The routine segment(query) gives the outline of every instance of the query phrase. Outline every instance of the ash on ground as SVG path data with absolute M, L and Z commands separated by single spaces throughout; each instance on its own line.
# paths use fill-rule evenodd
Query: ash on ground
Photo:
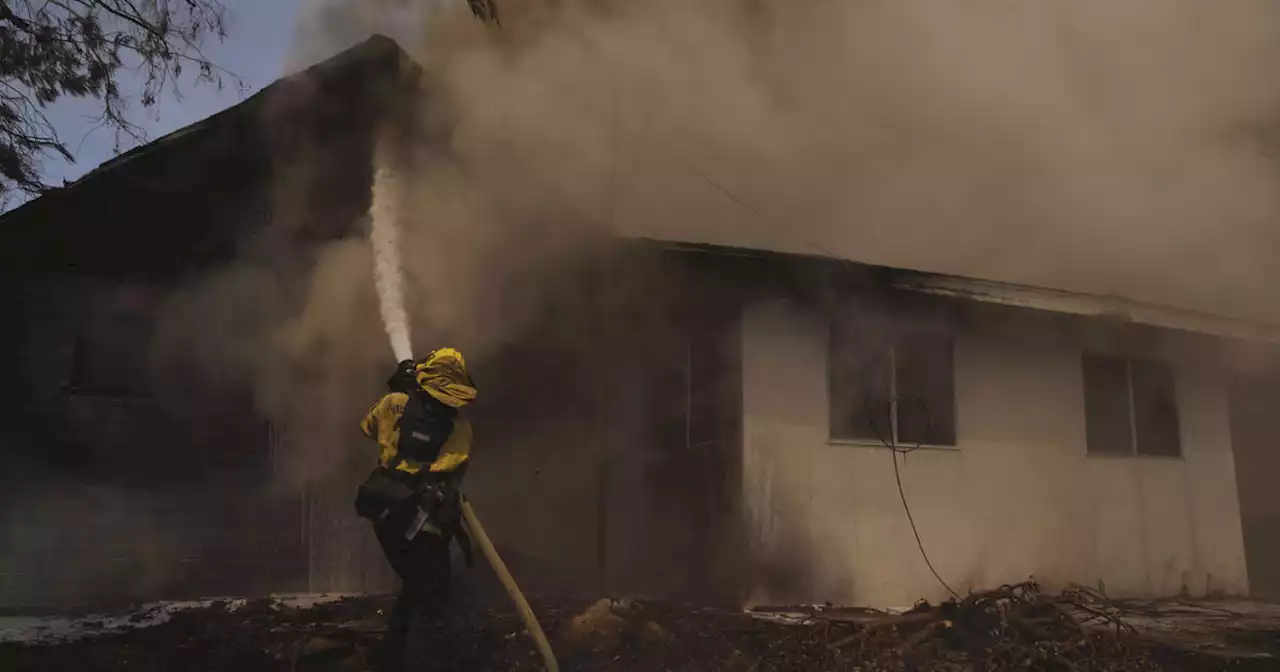
M 921 604 L 906 613 L 810 608 L 754 613 L 699 608 L 663 602 L 530 597 L 564 670 L 733 670 L 763 672 L 774 670 L 971 670 L 1037 669 L 1080 670 L 1280 670 L 1280 608 L 1243 602 L 1117 601 L 1084 589 L 1048 596 L 1030 583 L 979 593 L 938 605 Z M 369 671 L 391 602 L 389 597 L 359 596 L 325 600 L 220 600 L 153 605 L 134 613 L 57 622 L 9 624 L 7 642 L 0 643 L 0 669 L 12 672 L 32 670 L 244 672 Z M 457 604 L 451 618 L 431 633 L 439 670 L 540 670 L 543 665 L 514 610 Z

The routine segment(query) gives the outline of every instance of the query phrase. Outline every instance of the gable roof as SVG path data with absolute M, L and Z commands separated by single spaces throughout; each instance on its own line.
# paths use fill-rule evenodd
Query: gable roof
M 195 142 L 206 138 L 216 130 L 261 112 L 272 103 L 287 96 L 300 86 L 315 85 L 325 80 L 343 79 L 350 76 L 353 71 L 377 71 L 404 67 L 414 63 L 393 39 L 375 34 L 366 40 L 303 70 L 276 80 L 240 102 L 193 123 L 109 159 L 76 180 L 62 187 L 54 187 L 40 197 L 32 200 L 0 217 L 0 226 L 19 216 L 22 210 L 50 197 L 63 197 L 110 172 L 126 168 L 133 162 L 161 152 L 178 150 L 184 142 Z
M 261 224 L 262 192 L 270 182 L 273 164 L 286 162 L 299 148 L 320 143 L 370 144 L 373 124 L 386 115 L 395 98 L 389 92 L 422 72 L 391 38 L 375 36 L 325 61 L 276 81 L 236 105 L 108 160 L 72 183 L 56 188 L 0 217 L 0 269 L 123 275 L 171 272 L 233 254 L 236 245 L 250 227 Z M 230 214 L 236 207 L 256 214 L 248 217 Z

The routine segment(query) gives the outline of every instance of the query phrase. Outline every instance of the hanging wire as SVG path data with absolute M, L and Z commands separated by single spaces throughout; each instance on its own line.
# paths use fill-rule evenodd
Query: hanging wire
M 904 397 L 915 400 L 919 405 L 925 416 L 925 429 L 919 442 L 913 446 L 903 447 L 898 444 L 894 433 L 890 431 L 890 440 L 886 440 L 875 424 L 875 416 L 871 409 L 870 400 L 864 392 L 864 410 L 867 414 L 868 420 L 882 445 L 891 450 L 896 486 L 907 518 L 921 556 L 932 575 L 938 582 L 953 598 L 960 599 L 960 595 L 944 580 L 934 566 L 925 548 L 906 497 L 897 456 L 902 453 L 904 461 L 906 455 L 920 448 L 932 431 L 932 421 L 927 402 L 921 397 L 914 395 L 902 395 L 895 392 L 889 401 L 891 422 L 894 415 L 893 408 L 900 404 Z
M 926 550 L 905 493 L 898 458 L 900 453 L 905 461 L 906 455 L 922 447 L 932 431 L 932 418 L 926 400 L 916 395 L 903 395 L 894 391 L 886 402 L 891 424 L 895 422 L 896 409 L 904 398 L 918 403 L 924 414 L 925 429 L 919 442 L 910 446 L 899 445 L 893 426 L 889 427 L 888 439 L 877 424 L 870 389 L 864 377 L 854 376 L 862 388 L 864 412 L 872 430 L 881 445 L 890 450 L 897 490 L 920 554 L 931 574 L 944 589 L 955 599 L 960 599 L 960 595 L 944 580 L 934 566 Z M 760 211 L 722 184 L 711 178 L 686 159 L 680 157 L 683 164 L 707 184 L 723 194 L 730 200 L 763 221 Z M 821 255 L 852 268 L 854 264 L 830 252 L 814 241 L 802 236 L 797 236 L 799 240 L 812 248 Z M 864 333 L 858 313 L 854 313 L 851 324 L 858 333 L 854 337 L 854 342 L 867 342 L 862 337 Z

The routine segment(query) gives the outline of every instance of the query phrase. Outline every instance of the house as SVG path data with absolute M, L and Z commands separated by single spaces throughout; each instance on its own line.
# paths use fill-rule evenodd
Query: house
M 250 245 L 260 254 L 281 247 L 305 251 L 344 232 L 368 207 L 370 126 L 383 116 L 397 86 L 399 50 L 377 41 L 275 83 L 238 105 L 109 161 L 78 180 L 5 214 L 0 230 L 0 301 L 4 306 L 0 433 L 5 491 L 0 541 L 0 606 L 18 609 L 71 607 L 175 594 L 224 594 L 307 588 L 311 537 L 302 518 L 310 512 L 305 495 L 271 487 L 280 433 L 255 411 L 248 390 L 232 384 L 171 380 L 158 387 L 147 373 L 157 309 L 172 288 L 228 263 Z M 288 200 L 293 219 L 273 218 L 281 199 Z M 297 181 L 284 190 L 270 188 L 284 171 Z
M 1244 413 L 1236 409 L 1223 339 L 1247 335 L 1274 342 L 1275 332 L 1125 302 L 936 276 L 905 274 L 887 283 L 901 296 L 814 310 L 787 296 L 745 304 L 742 315 L 744 501 L 757 557 L 782 564 L 768 576 L 804 578 L 777 588 L 788 598 L 899 605 L 1035 576 L 1044 583 L 1100 585 L 1115 595 L 1240 594 L 1270 590 L 1266 528 L 1248 524 L 1269 497 L 1262 482 L 1275 440 L 1239 431 Z M 913 449 L 895 465 L 882 440 Z M 783 364 L 767 355 L 786 351 L 793 361 Z M 933 577 L 922 557 L 921 544 L 940 578 Z M 903 514 L 909 504 L 919 540 Z
M 1280 426 L 1268 411 L 1280 396 L 1271 363 L 1280 328 L 1128 301 L 873 266 L 846 259 L 639 236 L 583 254 L 558 277 L 568 289 L 541 306 L 548 315 L 472 365 L 484 395 L 474 411 L 480 442 L 468 493 L 523 585 L 754 603 L 826 602 L 894 607 L 1034 576 L 1048 585 L 1101 584 L 1112 594 L 1280 594 L 1280 500 L 1269 487 Z M 154 310 L 168 289 L 265 247 L 301 266 L 328 241 L 360 236 L 369 199 L 373 128 L 396 110 L 394 94 L 423 75 L 389 39 L 375 38 L 213 117 L 132 152 L 0 219 L 6 312 L 20 317 L 5 328 L 3 454 L 6 484 L 0 544 L 0 608 L 52 608 L 163 596 L 386 589 L 391 581 L 365 526 L 350 511 L 350 495 L 369 465 L 342 452 L 307 455 L 340 467 L 280 488 L 283 455 L 351 428 L 365 409 L 316 404 L 312 417 L 328 422 L 307 439 L 255 407 L 242 381 L 205 380 L 184 371 L 173 389 L 144 374 Z M 273 218 L 275 170 L 300 164 L 315 166 L 284 193 L 305 215 Z M 363 398 L 373 398 L 384 373 L 373 360 L 355 365 Z

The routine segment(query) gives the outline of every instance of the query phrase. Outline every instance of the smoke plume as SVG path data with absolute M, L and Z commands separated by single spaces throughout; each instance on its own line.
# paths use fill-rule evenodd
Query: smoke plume
M 1269 72 L 1280 53 L 1280 7 L 1268 2 L 1051 2 L 1031 4 L 991 0 L 946 7 L 927 0 L 793 3 L 648 1 L 644 2 L 507 3 L 503 31 L 484 31 L 462 10 L 431 22 L 412 54 L 446 82 L 444 94 L 460 112 L 453 147 L 492 198 L 511 205 L 512 227 L 530 208 L 602 223 L 613 233 L 841 256 L 867 262 L 1108 294 L 1258 318 L 1280 319 L 1269 274 L 1280 237 L 1276 163 L 1268 153 L 1280 110 L 1280 84 Z
M 1280 6 L 1264 1 L 1137 0 L 1122 5 L 1096 0 L 1031 4 L 989 0 L 948 7 L 928 0 L 783 2 L 776 0 L 500 1 L 505 24 L 498 30 L 474 20 L 464 2 L 315 0 L 301 10 L 295 58 L 320 59 L 375 31 L 391 33 L 430 74 L 422 123 L 452 125 L 447 148 L 402 146 L 392 190 L 385 168 L 376 182 L 371 236 L 343 240 L 281 268 L 281 250 L 246 259 L 176 298 L 171 324 L 196 325 L 192 310 L 238 326 L 233 335 L 188 333 L 170 340 L 221 376 L 253 381 L 260 410 L 284 425 L 298 413 L 306 418 L 289 472 L 302 481 L 333 472 L 352 449 L 343 437 L 374 394 L 385 360 L 372 305 L 379 297 L 396 356 L 448 342 L 479 363 L 535 328 L 548 339 L 572 328 L 551 309 L 583 289 L 571 271 L 612 235 L 635 236 L 833 255 L 866 262 L 1135 298 L 1225 314 L 1280 321 L 1280 297 L 1269 277 L 1280 242 L 1280 177 L 1271 152 L 1280 105 L 1280 82 L 1270 71 L 1280 59 Z M 289 226 L 308 217 L 306 199 L 284 173 L 271 216 Z M 617 283 L 598 274 L 591 289 L 607 304 Z M 403 286 L 397 290 L 394 255 L 403 250 Z
M 448 341 L 479 361 L 548 319 L 548 305 L 580 289 L 566 269 L 613 234 L 837 255 L 867 262 L 1136 298 L 1225 314 L 1280 321 L 1280 299 L 1269 275 L 1280 243 L 1280 174 L 1270 152 L 1280 109 L 1280 82 L 1270 71 L 1280 59 L 1280 6 L 1264 1 L 1139 0 L 1121 5 L 1097 0 L 1032 4 L 985 0 L 952 7 L 925 0 L 780 2 L 773 0 L 501 2 L 505 24 L 498 30 L 475 21 L 464 3 L 316 1 L 302 10 L 296 53 L 322 57 L 373 31 L 393 27 L 404 48 L 431 74 L 422 123 L 453 125 L 447 148 L 399 147 L 412 159 L 397 163 L 395 209 L 374 198 L 375 255 L 364 236 L 338 242 L 286 269 L 248 259 L 175 302 L 206 307 L 241 335 L 179 339 L 183 348 L 215 365 L 219 375 L 253 379 L 261 407 L 275 418 L 304 390 L 308 417 L 346 424 L 366 406 L 386 351 L 370 348 L 371 325 L 363 317 L 380 293 L 397 357 L 412 350 L 406 325 L 412 320 L 418 349 Z M 273 218 L 305 220 L 306 203 L 282 174 Z M 393 255 L 404 249 L 404 285 L 398 293 Z M 380 260 L 377 284 L 367 281 L 374 258 Z M 383 195 L 388 174 L 382 170 L 375 189 Z M 596 279 L 597 291 L 619 284 Z M 298 161 L 300 171 L 324 161 Z

